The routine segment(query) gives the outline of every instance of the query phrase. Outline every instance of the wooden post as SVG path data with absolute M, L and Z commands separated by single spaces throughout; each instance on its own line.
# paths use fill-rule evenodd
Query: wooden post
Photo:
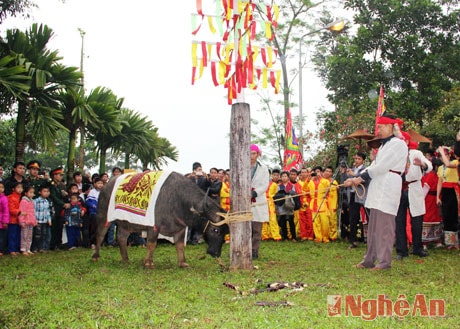
M 232 105 L 231 116 L 230 139 L 230 162 L 231 176 L 230 180 L 231 212 L 246 211 L 251 211 L 250 188 L 251 190 L 250 177 L 250 108 L 248 103 L 237 103 Z M 252 269 L 252 230 L 250 221 L 247 221 L 230 224 L 230 270 L 247 269 Z

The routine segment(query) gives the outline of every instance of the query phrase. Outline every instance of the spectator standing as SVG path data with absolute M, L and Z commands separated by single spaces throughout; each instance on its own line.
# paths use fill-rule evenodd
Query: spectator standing
M 226 212 L 230 212 L 230 171 L 228 168 L 225 172 L 223 177 L 221 189 L 219 194 L 220 196 L 220 205 L 222 209 Z M 225 235 L 225 242 L 229 244 L 230 238 L 230 237 L 229 233 Z
M 7 243 L 8 239 L 7 235 L 10 216 L 8 204 L 8 199 L 4 193 L 5 186 L 4 182 L 0 181 L 0 256 L 6 254 L 7 250 Z
M 31 248 L 33 236 L 33 229 L 37 224 L 35 213 L 34 203 L 33 199 L 35 194 L 35 190 L 33 186 L 29 185 L 24 189 L 23 193 L 22 198 L 19 205 L 19 210 L 18 221 L 21 228 L 21 236 L 20 251 L 24 256 L 28 256 L 32 255 Z
M 201 163 L 195 161 L 192 166 L 192 173 L 185 176 L 188 178 L 205 192 L 207 192 L 210 186 L 210 182 L 207 178 L 207 174 L 203 171 Z M 193 227 L 189 227 L 188 237 L 187 240 L 192 244 L 199 244 L 203 242 L 202 231 L 197 230 Z
M 123 174 L 123 170 L 119 167 L 117 167 L 117 166 L 112 169 L 112 174 L 111 178 L 114 177 L 118 176 Z
M 89 233 L 87 234 L 89 237 L 89 244 L 84 240 L 84 245 L 90 245 L 92 249 L 95 247 L 96 237 L 96 219 L 98 203 L 99 195 L 104 183 L 102 181 L 99 177 L 95 177 L 93 184 L 93 189 L 91 189 L 89 193 L 85 203 L 88 214 L 89 228 Z
M 422 240 L 423 222 L 423 216 L 425 213 L 425 200 L 421 180 L 424 173 L 432 171 L 432 163 L 425 157 L 421 151 L 417 150 L 418 143 L 410 142 L 410 135 L 405 132 L 402 133 L 409 148 L 408 167 L 404 176 L 405 178 L 403 182 L 400 202 L 396 218 L 396 249 L 397 255 L 396 257 L 399 261 L 408 256 L 408 248 L 406 228 L 407 220 L 407 211 L 409 208 L 411 222 L 412 240 L 412 254 L 422 257 L 428 256 L 428 254 L 423 248 Z
M 18 218 L 19 212 L 19 206 L 21 199 L 23 190 L 23 183 L 16 182 L 13 186 L 13 191 L 8 197 L 8 202 L 10 217 L 8 227 L 8 251 L 10 255 L 14 256 L 18 255 L 20 250 L 21 234 L 21 228 L 19 224 Z
M 73 183 L 77 185 L 78 189 L 78 193 L 83 193 L 83 176 L 81 172 L 79 171 L 77 171 L 73 173 Z
M 51 235 L 52 217 L 54 214 L 54 209 L 51 201 L 49 198 L 50 194 L 50 190 L 49 186 L 41 186 L 38 192 L 39 197 L 34 199 L 34 203 L 35 213 L 37 221 L 37 225 L 34 230 L 33 244 L 38 252 L 47 252 L 50 248 Z
M 43 186 L 47 184 L 46 180 L 42 178 L 41 178 L 39 174 L 41 165 L 39 161 L 35 160 L 33 160 L 27 163 L 27 169 L 29 173 L 29 175 L 27 178 L 27 184 L 28 184 L 32 185 L 37 193 L 34 197 L 38 197 L 38 192 L 41 186 Z
M 259 256 L 259 249 L 261 240 L 262 226 L 263 222 L 269 221 L 269 214 L 267 200 L 265 192 L 267 188 L 270 179 L 270 175 L 267 167 L 259 162 L 258 159 L 261 155 L 261 149 L 255 144 L 251 144 L 250 149 L 250 166 L 251 188 L 250 195 L 251 193 L 251 199 L 255 205 L 251 207 L 253 218 L 251 223 L 252 227 L 252 258 L 256 260 Z
M 205 192 L 207 191 L 210 186 L 210 183 L 205 172 L 204 172 L 200 163 L 198 162 L 194 162 L 192 166 L 193 171 L 189 174 L 185 177 L 187 177 Z
M 350 231 L 349 238 L 350 244 L 349 248 L 352 249 L 357 247 L 358 244 L 357 233 L 359 229 L 363 233 L 363 225 L 361 219 L 361 215 L 365 200 L 366 199 L 362 198 L 360 193 L 356 193 L 356 191 L 365 193 L 359 187 L 353 188 L 349 187 L 347 190 L 347 198 L 349 206 L 349 215 Z M 363 164 L 367 156 L 363 153 L 358 151 L 353 158 L 353 167 L 347 170 L 347 177 L 356 177 L 360 175 L 367 167 Z
M 294 195 L 297 195 L 294 184 L 290 180 L 290 176 L 288 171 L 282 171 L 280 177 L 281 181 L 278 187 L 278 191 L 275 197 L 277 206 L 276 210 L 278 217 L 278 222 L 281 229 L 281 237 L 283 241 L 288 240 L 290 235 L 292 241 L 295 242 L 296 240 L 296 229 L 294 221 L 294 210 L 295 208 Z M 287 226 L 289 222 L 289 234 Z
M 63 193 L 63 182 L 64 172 L 62 166 L 54 169 L 50 172 L 50 176 L 52 180 L 50 184 L 50 198 L 53 204 L 55 212 L 54 218 L 52 220 L 52 234 L 50 246 L 50 249 L 57 249 L 62 247 L 62 243 L 63 225 L 61 218 L 62 209 L 66 209 L 71 205 L 66 202 L 67 192 Z
M 281 241 L 280 228 L 278 222 L 277 214 L 274 199 L 278 191 L 279 186 L 278 185 L 280 177 L 280 169 L 276 168 L 272 170 L 271 175 L 272 179 L 267 189 L 266 194 L 269 210 L 269 221 L 263 223 L 262 234 L 262 240 L 267 240 L 272 239 L 275 241 Z
M 357 185 L 370 180 L 366 199 L 365 206 L 370 209 L 370 214 L 367 241 L 367 251 L 362 262 L 356 265 L 357 268 L 368 268 L 372 270 L 378 270 L 389 269 L 391 265 L 393 247 L 395 240 L 395 218 L 399 205 L 402 183 L 402 175 L 406 167 L 408 152 L 407 146 L 403 140 L 395 137 L 395 133 L 399 135 L 399 128 L 402 124 L 401 120 L 397 119 L 389 114 L 385 114 L 377 119 L 377 126 L 378 130 L 377 135 L 382 141 L 375 159 L 367 169 L 357 177 L 348 179 L 344 182 L 345 186 Z
M 109 179 L 109 177 L 107 173 L 101 173 L 99 176 L 101 179 L 103 183 L 103 185 L 106 185 L 108 183 Z
M 337 189 L 338 183 L 333 176 L 333 169 L 331 166 L 327 166 L 324 171 L 323 178 L 329 181 L 329 186 L 327 194 L 327 203 L 329 223 L 329 237 L 330 241 L 334 241 L 338 239 L 337 226 L 337 219 L 338 197 L 338 193 Z
M 440 155 L 443 165 L 438 168 L 438 172 L 437 203 L 441 208 L 444 225 L 444 233 L 445 243 L 448 249 L 459 249 L 458 230 L 458 202 L 455 189 L 458 185 L 459 177 L 457 168 L 459 163 L 458 159 L 455 159 L 454 154 L 450 152 L 449 148 L 443 146 L 438 148 L 438 154 Z
M 432 157 L 431 162 L 434 169 L 422 177 L 423 190 L 425 195 L 425 207 L 426 211 L 422 222 L 427 225 L 426 236 L 422 236 L 422 241 L 424 245 L 424 249 L 427 249 L 427 243 L 431 242 L 435 242 L 437 247 L 442 247 L 441 238 L 441 227 L 442 217 L 436 201 L 438 178 L 437 172 L 439 167 L 443 165 L 442 161 L 435 157 Z
M 326 212 L 328 211 L 326 201 L 327 196 L 326 194 L 330 185 L 329 181 L 322 177 L 322 167 L 320 166 L 313 167 L 312 178 L 308 184 L 303 186 L 303 191 L 309 194 L 311 198 L 310 207 L 312 212 L 314 233 L 315 237 L 314 241 L 318 243 L 322 242 L 329 243 L 329 219 Z
M 26 171 L 24 162 L 19 161 L 15 163 L 14 163 L 12 172 L 11 176 L 5 179 L 5 195 L 7 196 L 11 194 L 16 183 L 22 183 L 23 187 L 26 185 L 25 172 Z
M 65 209 L 63 215 L 63 223 L 66 227 L 67 236 L 68 242 L 68 250 L 74 250 L 77 246 L 83 224 L 82 218 L 85 214 L 85 209 L 81 203 L 80 198 L 78 192 L 70 194 L 69 202 L 70 204 L 69 208 Z
M 222 182 L 218 178 L 218 169 L 214 167 L 210 169 L 209 182 L 209 191 L 208 193 L 211 198 L 219 202 L 220 198 L 220 191 L 222 186 Z
M 313 224 L 312 219 L 312 212 L 310 206 L 311 198 L 309 194 L 304 192 L 310 182 L 311 178 L 312 168 L 302 168 L 299 178 L 299 183 L 302 189 L 302 195 L 300 198 L 299 221 L 301 241 L 307 240 L 311 241 L 314 240 Z
M 295 227 L 296 237 L 300 234 L 299 213 L 299 212 L 301 205 L 300 200 L 300 196 L 302 193 L 302 185 L 298 183 L 298 172 L 295 168 L 291 168 L 289 172 L 289 179 L 292 185 L 295 192 L 295 196 L 293 198 L 295 203 L 294 214 L 294 221 Z

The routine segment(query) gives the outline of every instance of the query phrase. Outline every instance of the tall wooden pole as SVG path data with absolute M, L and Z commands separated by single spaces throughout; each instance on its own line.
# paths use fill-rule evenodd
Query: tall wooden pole
M 232 106 L 231 112 L 230 143 L 230 157 L 231 179 L 230 184 L 231 188 L 230 192 L 231 198 L 231 209 L 232 213 L 242 211 L 246 212 L 251 212 L 250 188 L 251 190 L 250 177 L 250 108 L 248 103 L 237 103 Z M 247 269 L 252 269 L 252 237 L 251 221 L 245 221 L 230 224 L 230 270 Z

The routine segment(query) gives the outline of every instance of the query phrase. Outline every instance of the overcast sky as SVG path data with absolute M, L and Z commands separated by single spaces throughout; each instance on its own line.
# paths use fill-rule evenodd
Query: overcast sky
M 98 86 L 110 88 L 117 96 L 124 98 L 124 107 L 130 108 L 147 116 L 159 130 L 160 136 L 167 138 L 179 151 L 178 162 L 171 162 L 166 169 L 183 173 L 190 172 L 193 162 L 200 161 L 207 173 L 211 167 L 229 168 L 229 138 L 231 106 L 227 104 L 227 92 L 223 86 L 213 87 L 210 71 L 205 71 L 201 79 L 191 86 L 191 41 L 201 38 L 191 36 L 191 15 L 194 11 L 195 1 L 163 1 L 141 0 L 128 2 L 124 0 L 67 0 L 63 3 L 57 0 L 35 0 L 40 9 L 33 11 L 31 20 L 17 19 L 8 19 L 1 29 L 15 27 L 25 30 L 34 22 L 47 24 L 56 34 L 49 46 L 51 50 L 57 49 L 63 58 L 63 64 L 80 67 L 81 36 L 78 27 L 84 31 L 84 64 L 85 86 L 88 92 Z M 326 92 L 308 69 L 304 69 L 303 112 L 307 122 L 314 119 L 313 110 L 327 103 L 325 99 Z M 260 106 L 257 98 L 252 91 L 246 91 L 246 102 L 250 104 L 251 116 L 263 121 L 263 115 L 257 110 Z M 298 65 L 298 58 L 291 58 L 292 65 Z M 295 92 L 293 101 L 297 103 L 298 96 Z M 298 108 L 294 108 L 293 115 L 298 115 Z M 297 81 L 292 87 L 297 88 Z

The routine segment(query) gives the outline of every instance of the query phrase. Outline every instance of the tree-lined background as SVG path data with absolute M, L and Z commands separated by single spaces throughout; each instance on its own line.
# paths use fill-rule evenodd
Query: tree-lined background
M 278 95 L 260 93 L 260 110 L 267 113 L 268 122 L 252 122 L 253 141 L 263 145 L 265 162 L 273 166 L 281 166 L 283 159 L 285 122 L 288 108 L 295 112 L 299 105 L 295 100 L 299 69 L 314 64 L 315 70 L 328 92 L 328 99 L 332 105 L 316 109 L 318 114 L 313 124 L 294 115 L 297 136 L 302 142 L 307 165 L 320 164 L 336 164 L 337 146 L 344 143 L 342 138 L 359 128 L 373 133 L 378 97 L 371 97 L 384 85 L 386 110 L 404 119 L 407 128 L 413 129 L 432 139 L 433 146 L 452 143 L 460 126 L 460 45 L 460 2 L 444 0 L 390 0 L 385 2 L 364 0 L 330 1 L 279 0 L 271 2 L 278 4 L 280 13 L 272 46 L 277 49 L 282 71 L 282 93 Z M 27 16 L 34 7 L 34 0 L 1 1 L 0 26 L 0 161 L 5 167 L 17 160 L 27 161 L 35 157 L 51 167 L 65 163 L 69 178 L 74 170 L 99 166 L 101 173 L 108 166 L 163 168 L 169 161 L 178 159 L 178 150 L 166 139 L 161 137 L 153 122 L 135 110 L 123 107 L 123 97 L 112 92 L 108 85 L 85 91 L 81 68 L 64 66 L 58 49 L 49 49 L 48 44 L 53 35 L 52 29 L 45 25 L 33 25 L 24 31 L 2 29 L 2 21 L 11 16 Z M 349 19 L 345 28 L 338 33 L 321 28 L 339 18 Z M 358 141 L 347 141 L 353 151 Z M 299 55 L 299 42 L 306 51 Z M 257 12 L 263 19 L 266 12 Z

